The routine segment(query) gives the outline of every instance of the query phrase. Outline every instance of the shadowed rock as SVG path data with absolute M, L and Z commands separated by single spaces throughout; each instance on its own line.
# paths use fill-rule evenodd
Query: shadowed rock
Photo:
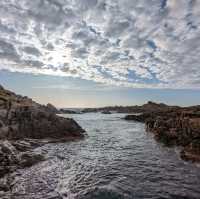
M 56 115 L 58 111 L 53 105 L 49 104 L 47 106 L 41 105 L 33 101 L 29 98 L 18 95 L 10 91 L 6 90 L 0 85 L 0 198 L 6 198 L 10 193 L 5 196 L 4 192 L 9 192 L 11 188 L 9 177 L 12 172 L 19 168 L 29 167 L 45 159 L 44 155 L 34 151 L 34 148 L 50 141 L 66 141 L 70 139 L 79 138 L 84 137 L 84 130 L 79 126 L 77 122 L 72 119 L 60 117 Z
M 24 138 L 45 139 L 43 138 L 67 139 L 71 137 L 83 137 L 84 130 L 72 119 L 65 118 L 57 116 L 56 114 L 58 111 L 53 105 L 49 104 L 45 106 L 39 104 L 26 97 L 22 97 L 4 89 L 1 86 L 0 93 L 0 139 L 20 139 Z
M 172 109 L 171 108 L 167 109 L 166 106 L 162 111 L 146 112 L 142 114 L 138 115 L 128 115 L 124 118 L 127 120 L 133 120 L 139 122 L 144 122 L 146 126 L 146 130 L 154 133 L 155 139 L 169 146 L 174 145 L 182 146 L 184 148 L 181 152 L 181 157 L 186 160 L 196 161 L 200 161 L 200 112 L 199 106 L 194 106 L 192 107 L 182 108 L 176 109 L 178 108 Z

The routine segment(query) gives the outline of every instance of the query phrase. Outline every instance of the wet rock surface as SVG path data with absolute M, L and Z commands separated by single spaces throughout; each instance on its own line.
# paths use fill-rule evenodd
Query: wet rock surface
M 177 110 L 173 110 L 154 112 L 145 113 L 138 115 L 128 115 L 124 118 L 127 120 L 132 120 L 140 122 L 144 122 L 146 126 L 146 130 L 154 133 L 156 140 L 160 141 L 165 144 L 169 146 L 173 145 L 182 146 L 183 148 L 181 153 L 181 157 L 186 160 L 196 161 L 200 161 L 200 116 L 199 107 L 197 108 L 192 107 L 185 109 L 184 108 Z
M 12 185 L 11 185 L 13 178 L 11 181 L 10 176 L 11 174 L 18 169 L 29 167 L 45 159 L 45 155 L 41 153 L 37 152 L 34 151 L 34 147 L 29 143 L 26 141 L 22 141 L 24 146 L 30 146 L 28 147 L 23 149 L 23 152 L 21 152 L 21 148 L 17 148 L 14 146 L 19 146 L 19 143 L 15 143 L 15 141 L 1 140 L 0 143 L 0 195 L 2 199 L 4 194 L 8 196 L 10 194 L 6 193 L 11 191 L 11 189 Z
M 77 122 L 69 118 L 65 118 L 55 115 L 60 112 L 51 104 L 47 104 L 47 106 L 41 105 L 33 101 L 29 98 L 18 95 L 10 91 L 6 90 L 0 85 L 0 198 L 11 198 L 12 196 L 11 192 L 13 184 L 15 181 L 15 177 L 12 176 L 12 173 L 19 169 L 30 167 L 44 160 L 45 160 L 45 154 L 41 152 L 35 151 L 36 148 L 50 142 L 67 141 L 73 139 L 80 138 L 84 138 L 84 130 L 79 126 Z

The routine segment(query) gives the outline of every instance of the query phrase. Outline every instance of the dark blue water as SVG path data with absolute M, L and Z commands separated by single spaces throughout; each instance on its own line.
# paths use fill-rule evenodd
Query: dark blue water
M 161 198 L 166 199 L 171 198 L 178 199 L 193 198 L 200 199 L 200 166 L 183 161 L 179 158 L 178 149 L 165 147 L 155 141 L 150 133 L 146 133 L 144 129 L 144 125 L 140 123 L 130 122 L 120 119 L 125 115 L 121 114 L 104 115 L 99 113 L 90 113 L 81 115 L 72 115 L 87 132 L 88 136 L 85 140 L 67 143 L 48 144 L 38 149 L 47 152 L 47 160 L 32 167 L 19 171 L 17 180 L 13 184 L 13 198 L 20 199 L 90 199 L 140 199 L 153 198 L 151 199 Z

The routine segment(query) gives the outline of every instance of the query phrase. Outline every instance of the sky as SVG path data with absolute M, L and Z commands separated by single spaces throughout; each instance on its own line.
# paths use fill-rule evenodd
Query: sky
M 171 104 L 186 105 L 199 104 L 200 96 L 200 0 L 194 0 L 33 0 L 0 0 L 0 84 L 16 92 L 29 96 L 43 104 L 50 102 L 59 107 L 91 107 L 111 105 L 127 105 L 142 104 L 149 100 Z

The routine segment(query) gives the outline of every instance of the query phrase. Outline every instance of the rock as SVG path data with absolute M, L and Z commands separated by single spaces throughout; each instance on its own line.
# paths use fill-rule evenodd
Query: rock
M 44 155 L 35 152 L 30 150 L 31 146 L 32 145 L 24 141 L 15 141 L 17 142 L 12 141 L 12 143 L 9 141 L 5 140 L 0 142 L 0 179 L 5 176 L 5 175 L 14 171 L 18 168 L 24 167 L 31 166 L 34 164 L 39 162 L 40 161 L 44 160 Z M 21 151 L 25 151 L 26 152 L 21 152 Z
M 106 110 L 101 112 L 103 114 L 112 114 L 110 111 Z
M 139 122 L 144 122 L 148 119 L 152 117 L 153 117 L 153 115 L 149 113 L 143 113 L 145 114 L 132 115 L 134 114 L 130 115 L 126 115 L 124 119 L 127 120 L 131 120 Z
M 199 106 L 195 107 L 190 107 L 184 108 L 177 110 L 178 109 L 171 110 L 173 109 L 166 110 L 166 108 L 162 111 L 146 112 L 142 114 L 138 115 L 128 115 L 124 118 L 127 120 L 133 120 L 139 122 L 145 122 L 146 130 L 152 132 L 157 140 L 169 146 L 172 145 L 183 146 L 184 148 L 181 153 L 181 157 L 185 160 L 199 161 L 200 157 L 200 121 Z
M 73 119 L 69 119 L 60 117 L 53 113 L 48 112 L 34 107 L 18 107 L 16 108 L 11 110 L 9 115 L 8 124 L 8 125 L 1 128 L 0 129 L 0 138 L 14 139 L 31 138 L 37 139 L 50 138 L 64 138 L 68 136 L 83 137 L 83 133 L 84 131 Z
M 46 106 L 47 110 L 48 111 L 52 113 L 58 114 L 59 113 L 58 109 L 54 106 L 52 104 L 48 103 Z
M 29 151 L 30 152 L 27 152 L 21 153 L 20 158 L 21 159 L 20 162 L 20 166 L 23 167 L 29 167 L 35 164 L 44 160 L 45 159 L 43 155 L 42 154 Z
M 18 151 L 23 152 L 29 150 L 31 150 L 33 148 L 30 143 L 23 140 L 19 141 L 21 140 L 16 140 L 18 141 L 12 142 L 12 144 Z
M 19 162 L 19 158 L 18 153 L 16 149 L 10 142 L 6 141 L 1 141 L 0 144 L 0 174 L 0 178 L 4 176 L 6 174 L 13 171 L 17 166 L 17 165 Z
M 10 187 L 9 188 L 9 183 L 7 177 L 3 177 L 5 178 L 0 178 L 0 191 L 6 192 L 9 191 Z
M 8 141 L 6 140 L 2 142 L 0 146 L 2 152 L 7 155 L 9 160 L 11 164 L 14 164 L 19 162 L 18 154 L 16 148 Z
M 81 114 L 81 112 L 80 111 L 76 111 L 65 109 L 60 109 L 60 113 L 63 114 Z
M 191 141 L 191 143 L 184 147 L 184 148 L 181 152 L 181 157 L 185 160 L 189 160 L 195 162 L 200 162 L 200 139 L 195 139 Z
M 6 118 L 7 114 L 7 110 L 3 108 L 1 109 L 0 110 L 0 118 L 2 121 L 3 123 L 3 119 Z
M 0 128 L 4 127 L 5 126 L 4 122 L 0 120 Z
M 82 110 L 83 113 L 94 112 L 99 112 L 106 111 L 122 113 L 137 113 L 154 112 L 162 111 L 175 110 L 180 109 L 180 107 L 176 106 L 169 106 L 165 104 L 161 103 L 157 103 L 149 101 L 145 104 L 140 106 L 136 105 L 134 106 L 111 106 L 99 108 L 86 108 Z
M 0 86 L 0 90 L 4 90 L 3 86 L 1 84 Z
M 7 139 L 12 140 L 28 138 L 39 139 L 51 138 L 62 139 L 66 139 L 72 137 L 81 138 L 85 135 L 83 134 L 84 130 L 72 119 L 69 119 L 57 116 L 58 111 L 53 105 L 49 104 L 46 106 L 41 105 L 33 101 L 27 97 L 23 97 L 7 90 L 3 89 L 0 93 L 0 98 L 5 99 L 4 107 L 0 107 L 0 139 Z

